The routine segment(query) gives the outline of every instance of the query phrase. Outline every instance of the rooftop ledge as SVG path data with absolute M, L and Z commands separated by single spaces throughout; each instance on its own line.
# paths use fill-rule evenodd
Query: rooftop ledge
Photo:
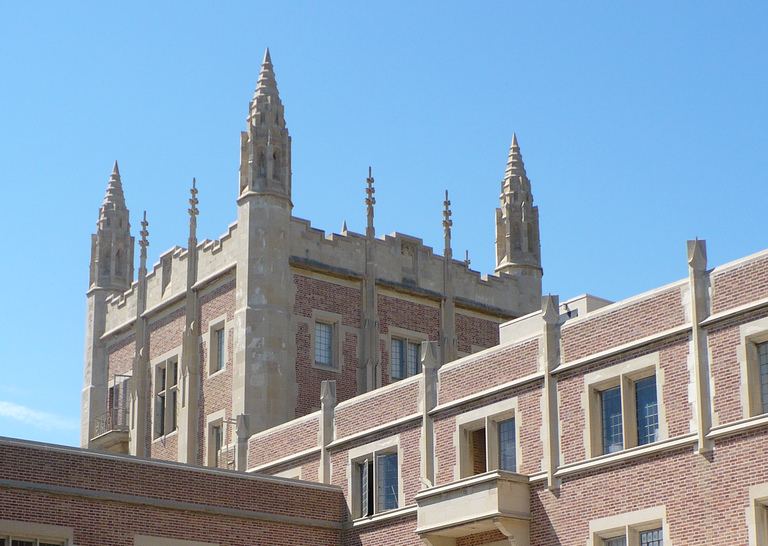
M 527 546 L 529 541 L 530 499 L 528 477 L 519 474 L 497 470 L 459 480 L 446 485 L 429 488 L 418 493 L 415 498 L 417 505 L 417 532 L 422 540 L 432 546 L 453 546 L 457 538 L 497 529 L 519 546 Z

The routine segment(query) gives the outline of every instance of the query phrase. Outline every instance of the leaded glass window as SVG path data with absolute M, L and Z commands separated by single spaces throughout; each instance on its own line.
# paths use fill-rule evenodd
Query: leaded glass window
M 216 329 L 214 333 L 215 343 L 215 354 L 214 371 L 218 371 L 224 368 L 224 340 L 225 342 L 224 328 Z
M 377 460 L 377 491 L 378 511 L 381 512 L 394 509 L 398 507 L 398 468 L 397 453 L 386 454 L 378 455 Z
M 768 342 L 758 344 L 757 347 L 759 366 L 760 380 L 762 411 L 764 413 L 768 413 Z
M 328 323 L 318 322 L 315 325 L 315 363 L 319 365 L 333 366 L 333 325 Z
M 659 425 L 657 397 L 655 375 L 650 377 L 636 382 L 635 386 L 637 413 L 637 421 L 638 445 L 642 445 L 654 442 L 658 440 L 658 433 Z
M 499 456 L 499 469 L 512 472 L 516 472 L 516 453 L 515 422 L 514 418 L 499 422 L 497 426 L 498 430 Z
M 661 528 L 652 530 L 644 531 L 639 533 L 640 542 L 640 546 L 663 546 L 663 532 Z
M 619 451 L 623 449 L 623 429 L 621 399 L 621 387 L 617 387 L 600 392 L 602 415 L 602 439 L 603 453 L 611 453 Z
M 626 539 L 623 535 L 619 537 L 615 537 L 607 539 L 603 541 L 604 546 L 626 546 Z
M 420 371 L 420 365 L 419 361 L 420 351 L 420 345 L 421 344 L 403 339 L 392 338 L 391 347 L 391 374 L 393 379 L 401 379 L 417 375 Z

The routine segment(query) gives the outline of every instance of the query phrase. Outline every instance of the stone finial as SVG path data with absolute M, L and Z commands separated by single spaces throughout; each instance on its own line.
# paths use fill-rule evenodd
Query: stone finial
M 108 185 L 103 204 L 104 207 L 119 210 L 124 210 L 126 209 L 123 189 L 117 161 L 115 161 Z
M 545 322 L 549 324 L 555 324 L 559 319 L 559 296 L 550 294 L 542 297 L 542 317 Z
M 700 271 L 706 270 L 707 265 L 706 242 L 705 240 L 700 240 L 696 239 L 687 241 L 688 264 L 693 270 Z
M 348 230 L 346 220 L 344 220 L 342 226 L 341 231 L 341 235 L 346 236 L 348 235 Z
M 139 233 L 141 237 L 139 244 L 141 248 L 140 255 L 142 266 L 144 269 L 146 266 L 146 261 L 147 253 L 146 248 L 150 245 L 147 238 L 149 234 L 147 229 L 148 225 L 146 210 L 143 213 L 143 219 L 141 223 L 142 229 Z
M 468 267 L 471 263 L 468 253 L 468 250 L 465 250 L 465 258 L 464 262 Z
M 366 236 L 373 237 L 375 234 L 373 221 L 374 217 L 374 207 L 376 200 L 374 196 L 375 192 L 374 183 L 374 179 L 372 176 L 372 168 L 369 166 L 368 178 L 366 180 L 367 185 L 365 203 L 367 207 L 367 217 L 368 223 L 366 232 Z
M 254 96 L 254 100 L 259 96 L 270 96 L 279 97 L 278 91 L 270 55 L 269 48 L 267 48 L 265 53 Z
M 321 382 L 321 402 L 324 406 L 331 405 L 335 405 L 337 400 L 336 391 L 336 380 L 325 380 Z
M 450 209 L 451 202 L 448 198 L 448 190 L 445 190 L 445 194 L 443 217 L 442 226 L 444 227 L 445 249 L 446 254 L 450 253 L 451 245 L 450 246 L 451 239 L 451 229 L 453 222 L 451 219 L 452 212 Z
M 190 238 L 196 238 L 196 232 L 197 222 L 196 218 L 199 214 L 199 211 L 197 207 L 199 201 L 197 198 L 198 191 L 196 188 L 196 180 L 194 177 L 192 187 L 190 191 L 191 196 L 189 200 L 190 206 L 188 210 L 190 217 Z
M 439 350 L 439 343 L 432 341 L 425 341 L 421 343 L 420 354 L 420 358 L 423 370 L 430 369 L 435 369 L 440 367 Z

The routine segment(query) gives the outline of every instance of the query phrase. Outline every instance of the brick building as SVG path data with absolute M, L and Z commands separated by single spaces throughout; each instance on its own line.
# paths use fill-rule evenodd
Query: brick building
M 768 250 L 708 270 L 705 241 L 687 242 L 687 278 L 616 303 L 586 295 L 560 303 L 556 295 L 525 303 L 521 294 L 495 301 L 497 286 L 520 287 L 519 279 L 536 280 L 535 266 L 515 257 L 515 211 L 513 203 L 528 206 L 510 194 L 508 209 L 499 211 L 501 267 L 521 267 L 477 283 L 478 296 L 471 300 L 461 275 L 474 275 L 464 265 L 429 255 L 438 264 L 430 269 L 416 240 L 399 235 L 383 240 L 350 233 L 325 237 L 298 219 L 289 219 L 291 238 L 284 251 L 292 314 L 285 320 L 295 346 L 295 398 L 286 401 L 284 419 L 254 421 L 237 393 L 253 393 L 237 381 L 238 315 L 239 283 L 251 283 L 239 269 L 238 229 L 247 224 L 250 211 L 241 211 L 238 223 L 220 242 L 199 244 L 167 253 L 151 275 L 143 271 L 128 291 L 98 300 L 93 291 L 108 290 L 96 281 L 89 297 L 93 309 L 108 309 L 104 329 L 91 339 L 84 401 L 94 401 L 98 386 L 88 382 L 89 362 L 122 363 L 121 371 L 105 380 L 105 407 L 119 408 L 124 397 L 134 400 L 126 420 L 112 419 L 110 430 L 87 431 L 89 451 L 0 438 L 0 546 L 91 544 L 189 546 L 257 544 L 390 545 L 642 545 L 768 544 L 768 475 L 761 462 L 768 449 Z M 100 230 L 120 225 L 119 207 L 102 209 Z M 330 352 L 316 351 L 322 325 L 330 325 Z M 421 341 L 418 365 L 408 374 L 408 349 Z M 398 338 L 403 340 L 402 374 L 392 372 Z M 199 372 L 197 385 L 182 370 L 186 357 Z M 137 414 L 146 428 L 144 444 L 135 440 Z M 507 179 L 514 179 L 518 152 L 514 142 Z M 323 353 L 338 361 L 339 370 L 324 370 Z M 136 369 L 144 370 L 145 391 L 133 384 Z M 340 259 L 353 244 L 361 261 Z M 366 345 L 370 324 L 376 324 L 376 344 Z M 152 459 L 112 453 L 126 447 Z M 182 446 L 193 444 L 197 450 L 184 461 Z M 187 409 L 195 392 L 199 398 L 195 416 Z M 113 195 L 121 191 L 117 173 L 110 184 Z M 403 253 L 403 242 L 415 244 L 416 254 Z M 225 324 L 224 339 L 216 340 L 218 324 Z M 110 255 L 131 250 L 127 240 Z M 439 273 L 452 280 L 444 285 L 433 280 Z M 444 316 L 452 304 L 453 331 Z M 271 205 L 258 205 L 263 222 Z M 507 321 L 494 312 L 507 308 Z M 268 233 L 265 225 L 248 233 Z

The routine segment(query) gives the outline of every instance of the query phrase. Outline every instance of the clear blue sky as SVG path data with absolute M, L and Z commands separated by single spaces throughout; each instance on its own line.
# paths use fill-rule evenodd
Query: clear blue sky
M 697 236 L 707 240 L 711 267 L 768 248 L 765 207 L 768 202 L 768 5 L 764 2 L 330 2 L 4 2 L 0 9 L 0 287 L 0 435 L 77 445 L 90 242 L 114 160 L 118 159 L 135 236 L 142 210 L 148 210 L 151 264 L 172 245 L 186 245 L 188 187 L 196 176 L 200 193 L 199 238 L 217 239 L 235 219 L 239 142 L 265 48 L 269 46 L 293 144 L 293 214 L 328 232 L 338 232 L 344 219 L 352 231 L 365 231 L 364 184 L 369 164 L 377 181 L 376 233 L 399 231 L 420 237 L 440 253 L 442 193 L 448 188 L 454 211 L 454 255 L 469 250 L 472 267 L 488 274 L 494 267 L 494 215 L 512 132 L 517 133 L 540 217 L 545 291 L 567 298 L 587 292 L 616 301 L 687 276 L 684 241 Z

